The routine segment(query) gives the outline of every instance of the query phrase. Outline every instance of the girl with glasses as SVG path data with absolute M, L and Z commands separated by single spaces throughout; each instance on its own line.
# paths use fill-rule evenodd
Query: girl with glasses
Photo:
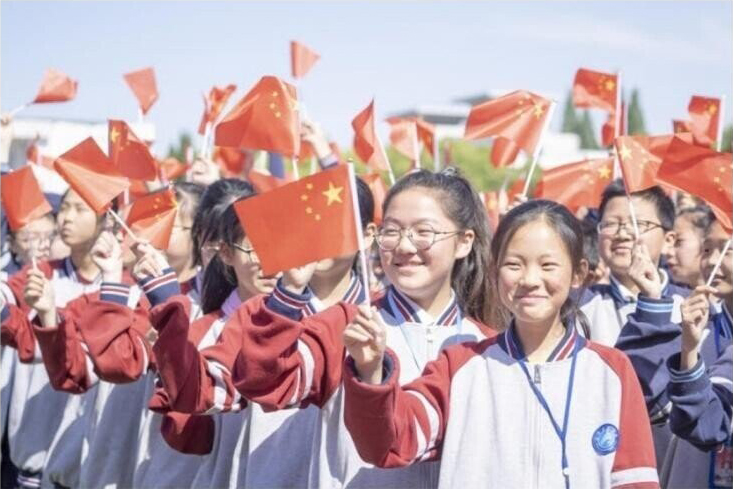
M 381 264 L 391 284 L 385 293 L 374 301 L 374 310 L 363 312 L 386 324 L 388 343 L 398 354 L 405 368 L 399 382 L 406 382 L 418 376 L 427 362 L 437 357 L 442 348 L 456 343 L 483 338 L 489 332 L 480 322 L 488 318 L 488 223 L 480 200 L 467 181 L 451 169 L 436 174 L 419 170 L 402 178 L 390 189 L 383 206 L 383 224 L 377 235 Z M 278 288 L 284 293 L 279 303 L 272 300 L 250 301 L 236 315 L 243 331 L 240 354 L 233 371 L 233 383 L 243 396 L 267 409 L 307 408 L 314 405 L 320 408 L 312 443 L 308 487 L 414 487 L 435 484 L 438 467 L 433 463 L 405 469 L 389 471 L 373 467 L 360 458 L 343 424 L 342 360 L 346 350 L 341 332 L 357 318 L 357 308 L 350 304 L 341 303 L 313 316 L 301 318 L 300 309 L 312 265 L 284 273 Z

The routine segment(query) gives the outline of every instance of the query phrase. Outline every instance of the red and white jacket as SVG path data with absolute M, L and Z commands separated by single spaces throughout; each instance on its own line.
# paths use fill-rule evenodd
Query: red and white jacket
M 512 327 L 500 336 L 479 342 L 457 345 L 444 350 L 438 359 L 427 366 L 423 375 L 410 384 L 399 387 L 401 357 L 388 349 L 385 359 L 385 381 L 380 385 L 368 385 L 357 378 L 350 357 L 345 362 L 345 422 L 361 455 L 368 461 L 382 467 L 402 467 L 423 460 L 442 460 L 438 487 L 565 488 L 566 484 L 561 462 L 562 444 L 548 416 L 531 387 L 529 377 L 542 394 L 555 418 L 563 421 L 574 348 L 577 356 L 566 438 L 569 484 L 570 488 L 659 488 L 653 445 L 642 392 L 631 364 L 623 352 L 586 341 L 572 328 L 568 328 L 564 337 L 545 363 L 527 364 L 527 375 L 521 367 L 522 349 Z
M 358 456 L 343 422 L 342 366 L 345 353 L 342 337 L 344 328 L 352 321 L 356 313 L 355 306 L 342 303 L 299 321 L 280 307 L 278 313 L 261 299 L 246 302 L 231 321 L 237 320 L 243 328 L 241 352 L 232 373 L 235 385 L 244 397 L 263 406 L 264 410 L 281 409 L 297 406 L 303 408 L 314 405 L 319 407 L 320 418 L 316 423 L 308 485 L 312 487 L 374 486 L 381 487 L 412 487 L 435 484 L 439 466 L 434 463 L 398 470 L 383 470 L 366 463 Z M 491 330 L 462 317 L 454 297 L 436 319 L 391 287 L 375 304 L 388 328 L 387 344 L 396 350 L 408 367 L 399 382 L 407 382 L 418 375 L 426 362 L 437 357 L 443 347 L 459 342 L 481 339 Z

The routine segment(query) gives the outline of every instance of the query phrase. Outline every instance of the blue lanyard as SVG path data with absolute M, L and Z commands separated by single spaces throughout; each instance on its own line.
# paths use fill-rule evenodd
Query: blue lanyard
M 566 451 L 566 438 L 569 418 L 569 414 L 572 394 L 579 341 L 576 336 L 573 352 L 567 392 L 564 416 L 562 430 L 558 425 L 543 395 L 534 383 L 527 368 L 525 359 L 518 360 L 520 365 L 534 394 L 546 412 L 561 443 L 562 451 L 562 471 L 565 481 L 565 485 L 566 489 L 570 488 L 568 463 Z

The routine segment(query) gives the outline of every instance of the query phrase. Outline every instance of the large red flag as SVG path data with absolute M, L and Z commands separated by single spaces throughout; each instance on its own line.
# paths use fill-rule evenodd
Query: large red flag
M 616 74 L 604 73 L 581 68 L 576 73 L 573 85 L 573 101 L 576 107 L 589 108 L 594 107 L 611 112 L 615 112 L 616 108 L 618 84 L 618 78 Z
M 158 160 L 157 164 L 160 169 L 163 176 L 169 181 L 175 180 L 183 176 L 187 172 L 190 167 L 190 165 L 182 163 L 175 157 L 167 157 L 161 160 Z
M 658 170 L 672 140 L 673 135 L 665 135 L 663 136 L 620 136 L 615 140 L 616 150 L 618 154 L 623 178 L 628 192 L 640 191 L 654 186 L 658 183 L 655 178 Z M 677 135 L 684 141 L 692 143 L 691 135 L 688 133 Z
M 616 127 L 616 111 L 608 113 L 607 120 L 602 127 L 602 146 L 606 147 L 612 145 L 616 136 L 615 125 Z M 617 135 L 626 135 L 626 106 L 625 101 L 621 101 L 620 128 Z
M 418 131 L 415 121 L 405 120 L 401 120 L 391 123 L 390 140 L 394 149 L 414 163 L 419 162 L 420 153 L 418 141 Z
M 295 87 L 273 76 L 264 76 L 224 118 L 216 127 L 215 144 L 221 146 L 250 149 L 259 149 L 282 154 L 289 157 L 298 156 L 300 149 L 300 128 L 297 97 Z
M 688 110 L 690 117 L 690 131 L 693 134 L 696 144 L 702 145 L 716 149 L 720 120 L 721 99 L 717 98 L 698 96 L 692 96 L 688 106 Z
M 382 208 L 388 189 L 384 181 L 379 173 L 368 173 L 370 174 L 361 175 L 362 180 L 368 185 L 372 193 L 374 200 L 374 220 L 375 224 L 380 225 L 382 221 L 383 214 L 382 213 Z
M 383 147 L 376 133 L 375 127 L 374 106 L 373 99 L 370 104 L 355 117 L 352 122 L 352 126 L 355 132 L 354 141 L 354 150 L 361 160 L 373 169 L 379 171 L 385 171 L 389 170 L 389 163 Z
M 170 187 L 147 195 L 136 200 L 125 213 L 125 220 L 136 237 L 146 240 L 159 250 L 167 249 L 175 222 L 178 209 L 175 194 Z
M 502 168 L 510 164 L 516 160 L 520 148 L 513 140 L 503 137 L 496 137 L 493 141 L 490 156 L 490 163 L 496 168 Z
M 704 147 L 691 144 L 675 135 L 669 145 L 663 161 L 656 175 L 657 180 L 678 190 L 692 194 L 705 200 L 710 206 L 723 226 L 730 231 L 733 227 L 731 215 L 733 208 L 733 155 L 729 153 L 722 153 Z
M 291 61 L 291 70 L 293 78 L 302 78 L 309 72 L 312 67 L 320 58 L 319 54 L 302 44 L 296 41 L 290 41 Z
M 30 166 L 25 166 L 17 170 L 3 175 L 0 179 L 0 196 L 10 229 L 16 231 L 31 222 L 52 211 L 52 208 L 46 199 Z
M 350 165 L 339 165 L 332 169 L 325 170 L 257 196 L 249 198 L 234 204 L 239 219 L 259 257 L 264 275 L 269 275 L 320 260 L 352 254 L 358 251 L 357 226 L 350 180 Z M 293 242 L 303 244 L 293 246 Z
M 432 155 L 435 141 L 435 126 L 432 124 L 427 122 L 420 117 L 393 117 L 386 118 L 386 121 L 392 125 L 401 121 L 412 121 L 416 123 L 418 140 L 422 143 L 424 148 Z
M 54 163 L 54 167 L 75 192 L 98 214 L 105 212 L 110 202 L 118 195 L 130 187 L 130 181 L 118 171 L 92 138 L 88 138 L 57 158 Z
M 143 69 L 131 72 L 123 75 L 125 80 L 137 99 L 143 114 L 146 114 L 158 98 L 158 93 L 154 71 L 152 67 L 148 67 Z
M 236 85 L 230 84 L 221 88 L 215 86 L 211 88 L 208 97 L 204 96 L 204 111 L 199 125 L 198 134 L 205 135 L 206 125 L 209 123 L 213 124 L 219 116 L 231 95 L 236 89 Z
M 519 90 L 475 106 L 471 110 L 466 123 L 464 139 L 473 140 L 488 137 L 502 136 L 511 139 L 521 148 L 529 154 L 533 154 L 544 126 L 550 104 L 549 100 L 527 91 Z
M 535 197 L 554 201 L 564 205 L 573 211 L 583 206 L 591 208 L 599 205 L 602 192 L 611 181 L 613 173 L 613 158 L 602 158 L 582 161 L 563 165 L 543 171 L 542 177 L 535 190 Z
M 78 82 L 70 78 L 65 74 L 52 68 L 46 70 L 38 92 L 32 103 L 62 102 L 72 100 L 76 95 Z
M 151 181 L 156 179 L 158 175 L 156 162 L 147 145 L 136 136 L 126 122 L 119 120 L 108 120 L 108 144 L 110 159 L 119 172 L 131 179 Z

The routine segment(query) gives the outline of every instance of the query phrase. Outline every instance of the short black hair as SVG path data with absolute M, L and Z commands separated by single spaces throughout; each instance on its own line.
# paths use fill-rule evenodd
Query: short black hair
M 660 186 L 654 186 L 643 190 L 631 193 L 631 197 L 637 197 L 652 204 L 655 208 L 657 216 L 663 229 L 668 232 L 673 229 L 675 217 L 675 209 L 672 200 L 664 191 Z M 622 179 L 616 179 L 609 184 L 604 190 L 599 208 L 600 219 L 602 220 L 607 204 L 613 198 L 626 196 L 626 190 Z

